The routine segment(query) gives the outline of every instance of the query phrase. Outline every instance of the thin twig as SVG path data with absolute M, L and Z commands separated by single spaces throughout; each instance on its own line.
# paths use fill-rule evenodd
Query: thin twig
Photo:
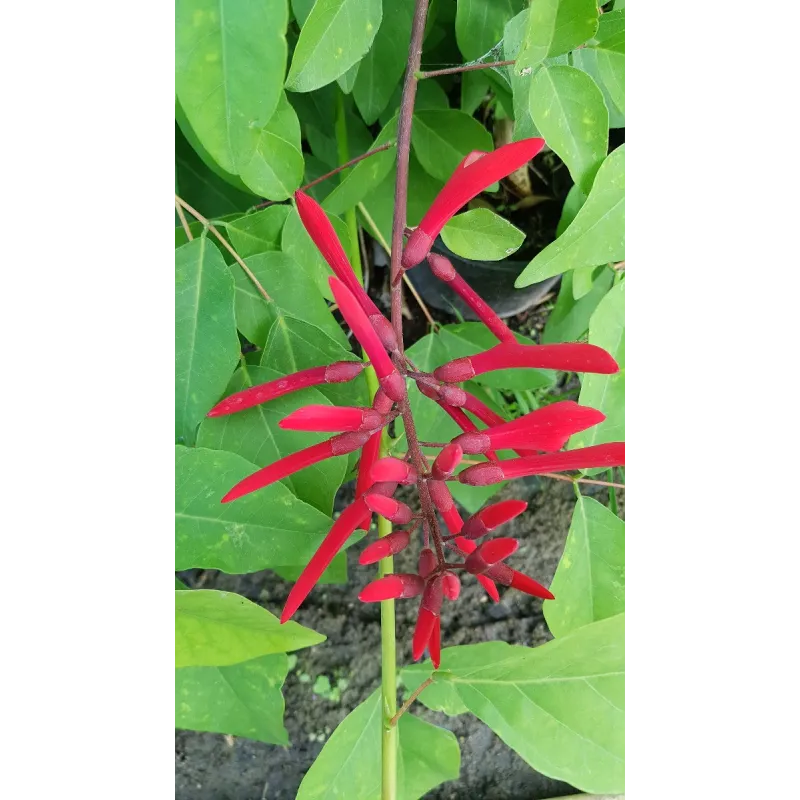
M 571 482 L 573 483 L 588 484 L 625 489 L 625 484 L 592 479 L 572 477 L 567 475 L 563 475 L 555 473 L 540 473 L 540 476 L 558 480 Z
M 433 677 L 429 677 L 414 690 L 395 715 L 388 723 L 390 727 L 394 727 L 397 723 L 399 719 L 409 708 L 419 696 L 429 685 L 433 683 Z
M 271 298 L 254 274 L 241 258 L 235 250 L 219 232 L 213 224 L 196 210 L 177 195 L 175 195 L 176 202 L 184 208 L 206 227 L 220 242 L 229 252 L 241 267 L 267 302 L 272 302 Z
M 394 146 L 397 142 L 391 141 L 364 153 L 350 160 L 327 173 L 317 178 L 309 183 L 299 187 L 300 192 L 311 188 L 346 169 L 371 156 L 389 149 Z M 267 200 L 253 207 L 257 209 L 267 207 L 278 202 Z
M 194 238 L 191 231 L 183 209 L 176 199 L 175 203 L 176 211 L 178 215 L 183 228 L 188 240 L 192 242 Z
M 431 71 L 416 72 L 416 78 L 419 80 L 441 76 L 489 68 L 494 68 L 508 66 L 514 64 L 516 60 L 506 60 L 504 61 L 479 63 L 473 64 L 461 65 L 454 67 Z

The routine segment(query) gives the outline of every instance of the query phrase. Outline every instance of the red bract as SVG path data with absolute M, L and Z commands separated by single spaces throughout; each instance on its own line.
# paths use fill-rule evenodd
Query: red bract
M 395 555 L 403 550 L 408 546 L 410 539 L 410 533 L 407 531 L 397 531 L 387 535 L 368 545 L 360 555 L 359 562 L 363 565 L 368 565 L 376 562 L 391 555 Z
M 323 405 L 311 405 L 296 410 L 279 422 L 279 427 L 286 430 L 313 431 L 321 432 L 326 431 L 374 431 L 382 426 L 385 422 L 384 417 L 372 408 L 346 407 L 335 407 Z
M 519 515 L 528 507 L 526 502 L 518 500 L 507 500 L 490 505 L 482 509 L 465 521 L 461 532 L 461 536 L 468 539 L 477 539 Z
M 376 602 L 391 599 L 405 599 L 417 596 L 422 593 L 425 587 L 425 583 L 419 575 L 396 573 L 376 580 L 364 587 L 359 595 L 359 599 L 364 602 Z
M 469 380 L 478 375 L 495 370 L 513 368 L 531 368 L 602 374 L 614 374 L 620 370 L 616 362 L 605 350 L 594 345 L 582 343 L 564 343 L 544 345 L 524 345 L 517 343 L 502 343 L 488 350 L 473 356 L 456 359 L 436 369 L 433 374 L 439 380 L 452 383 L 457 383 Z
M 343 361 L 324 366 L 310 368 L 283 377 L 236 393 L 220 402 L 208 412 L 207 417 L 215 417 L 235 413 L 304 388 L 317 385 L 346 382 L 352 380 L 364 369 L 364 363 Z
M 621 466 L 625 464 L 625 448 L 623 442 L 615 442 L 549 454 L 476 465 L 463 470 L 457 477 L 460 482 L 468 485 L 481 486 L 493 484 L 505 480 L 551 472 L 557 472 L 566 470 Z
M 416 266 L 427 256 L 434 241 L 446 223 L 461 207 L 494 183 L 518 169 L 532 159 L 544 146 L 544 139 L 532 138 L 507 144 L 490 153 L 480 156 L 474 151 L 465 158 L 439 193 L 420 223 L 409 238 L 402 256 L 402 266 L 406 269 Z

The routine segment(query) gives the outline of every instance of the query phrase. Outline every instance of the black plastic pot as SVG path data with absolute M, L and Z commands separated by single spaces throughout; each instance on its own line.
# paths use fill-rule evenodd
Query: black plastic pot
M 509 317 L 519 313 L 536 304 L 558 281 L 560 276 L 556 276 L 520 289 L 514 288 L 514 282 L 528 262 L 509 259 L 501 261 L 474 261 L 460 257 L 448 249 L 441 238 L 437 238 L 432 251 L 447 257 L 465 280 L 495 311 L 501 317 Z M 450 288 L 447 284 L 437 279 L 432 273 L 426 260 L 409 271 L 407 275 L 425 303 L 439 310 L 453 313 L 453 309 L 457 310 L 465 320 L 477 320 L 476 316 Z

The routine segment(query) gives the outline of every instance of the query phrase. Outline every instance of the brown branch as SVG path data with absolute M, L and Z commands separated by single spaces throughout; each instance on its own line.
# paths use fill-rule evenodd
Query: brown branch
M 414 690 L 395 715 L 389 722 L 389 727 L 394 727 L 397 723 L 399 719 L 410 707 L 413 703 L 426 688 L 433 683 L 433 677 L 429 677 Z
M 504 61 L 479 63 L 473 64 L 461 65 L 454 67 L 431 71 L 427 71 L 417 72 L 415 76 L 418 80 L 459 73 L 489 68 L 495 68 L 514 64 L 516 60 L 506 60 Z
M 248 276 L 259 292 L 268 303 L 273 301 L 254 274 L 241 258 L 235 250 L 219 232 L 214 225 L 180 197 L 175 195 L 176 204 L 179 204 L 184 208 L 206 227 L 209 231 L 213 233 L 220 242 L 229 252 Z
M 300 192 L 311 188 L 346 169 L 371 156 L 389 149 L 395 145 L 395 142 L 391 141 L 364 153 L 350 160 L 303 186 L 299 187 Z M 253 207 L 256 209 L 267 207 L 280 201 L 271 201 L 267 200 Z
M 175 204 L 176 211 L 178 215 L 183 228 L 188 240 L 192 242 L 194 238 L 185 215 L 183 209 L 176 199 Z

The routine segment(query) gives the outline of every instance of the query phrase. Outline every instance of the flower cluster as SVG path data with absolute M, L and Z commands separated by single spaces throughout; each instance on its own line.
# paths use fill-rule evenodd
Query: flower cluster
M 504 563 L 519 547 L 515 538 L 483 538 L 525 510 L 526 503 L 514 500 L 491 503 L 464 521 L 455 504 L 447 482 L 482 486 L 524 476 L 575 469 L 624 465 L 624 443 L 613 443 L 562 451 L 569 437 L 603 421 L 603 413 L 570 401 L 557 402 L 508 422 L 457 384 L 496 369 L 535 368 L 606 374 L 618 372 L 618 365 L 606 351 L 586 343 L 522 345 L 498 316 L 458 274 L 448 259 L 429 251 L 445 223 L 474 196 L 528 162 L 543 147 L 543 139 L 534 138 L 506 145 L 491 153 L 471 152 L 459 165 L 405 245 L 400 265 L 407 271 L 427 259 L 434 276 L 450 285 L 499 341 L 485 352 L 451 361 L 428 373 L 417 370 L 405 355 L 396 331 L 361 287 L 328 218 L 314 199 L 299 191 L 294 196 L 302 223 L 334 273 L 328 282 L 340 312 L 375 371 L 380 386 L 370 407 L 307 406 L 291 413 L 279 423 L 283 429 L 334 432 L 332 438 L 289 455 L 245 478 L 228 492 L 221 502 L 229 502 L 269 485 L 322 460 L 360 450 L 355 500 L 341 513 L 289 593 L 280 621 L 285 623 L 296 611 L 355 529 L 368 530 L 373 513 L 403 527 L 367 545 L 359 559 L 365 565 L 402 552 L 419 531 L 424 545 L 415 572 L 391 574 L 369 583 L 358 596 L 365 602 L 421 597 L 412 648 L 417 661 L 427 649 L 437 668 L 441 649 L 440 614 L 444 600 L 455 601 L 460 593 L 460 572 L 474 575 L 494 602 L 499 600 L 497 583 L 540 598 L 554 598 L 547 588 Z M 221 401 L 208 416 L 230 414 L 310 386 L 351 381 L 366 364 L 347 361 L 307 369 L 243 391 Z M 430 465 L 412 431 L 406 385 L 413 385 L 450 415 L 463 432 L 445 445 Z M 410 444 L 405 459 L 380 456 L 381 431 L 402 413 Z M 421 513 L 392 497 L 400 485 L 417 485 Z M 465 455 L 480 455 L 487 458 L 455 474 Z M 497 450 L 512 450 L 518 458 L 500 460 Z

